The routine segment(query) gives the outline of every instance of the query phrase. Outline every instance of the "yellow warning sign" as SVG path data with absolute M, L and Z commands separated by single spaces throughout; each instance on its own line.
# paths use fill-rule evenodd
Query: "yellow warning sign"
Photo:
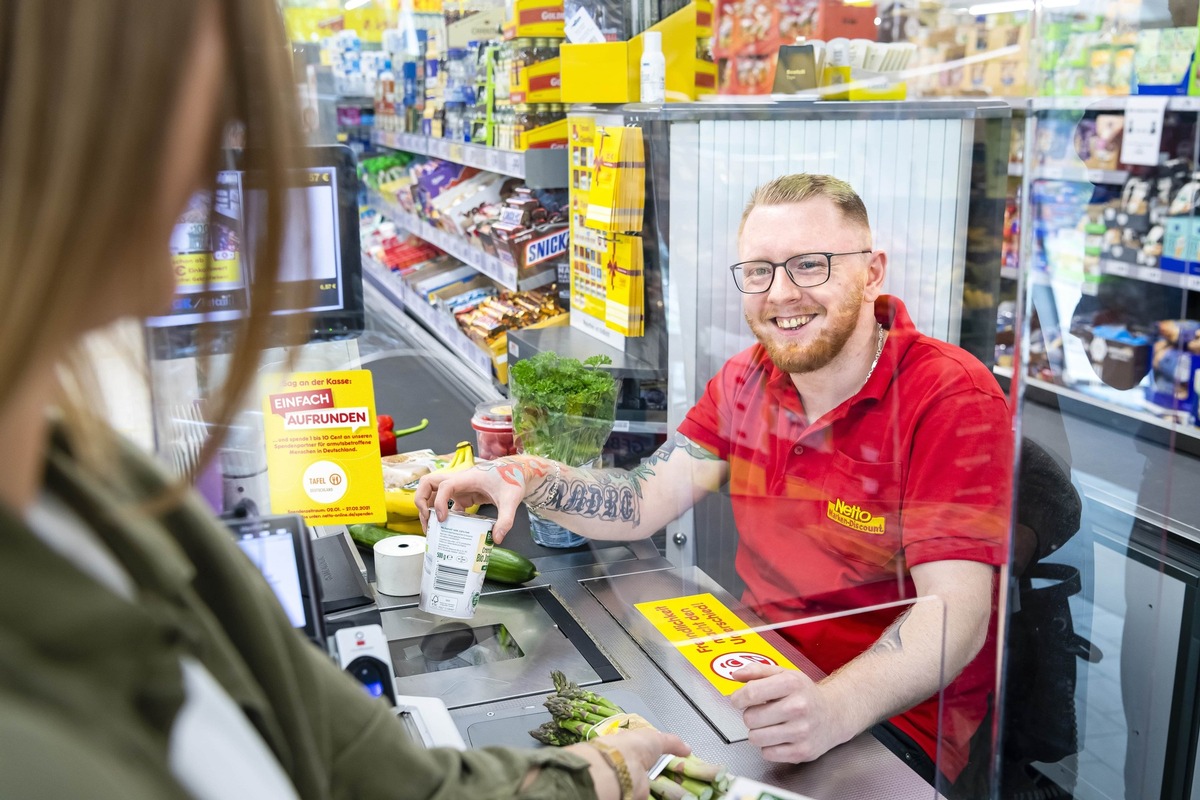
M 745 684 L 732 679 L 732 672 L 751 664 L 777 665 L 786 668 L 797 669 L 789 660 L 758 634 L 748 631 L 749 626 L 710 593 L 639 603 L 635 606 L 688 660 L 698 671 L 724 695 L 730 695 Z

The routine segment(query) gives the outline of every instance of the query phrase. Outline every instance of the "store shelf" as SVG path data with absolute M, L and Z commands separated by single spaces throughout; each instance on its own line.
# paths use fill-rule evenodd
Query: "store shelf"
M 1133 279 L 1169 287 L 1200 291 L 1200 275 L 1192 275 L 1169 271 L 1154 267 L 1141 266 L 1108 259 L 1102 259 L 1099 264 L 1100 270 L 1104 274 Z
M 1041 271 L 1030 272 L 1026 277 L 1029 286 L 1044 286 L 1079 291 L 1082 295 L 1095 296 L 1099 293 L 1099 282 L 1095 280 L 1084 280 L 1079 276 L 1066 277 L 1055 275 L 1050 275 Z
M 411 233 L 441 249 L 512 291 L 540 288 L 553 283 L 557 278 L 557 270 L 553 268 L 519 280 L 516 268 L 506 265 L 498 259 L 473 246 L 463 238 L 438 229 L 371 190 L 369 200 L 395 223 Z
M 540 352 L 551 351 L 563 356 L 583 359 L 597 355 L 607 355 L 613 363 L 606 368 L 618 378 L 635 378 L 645 380 L 656 380 L 666 377 L 663 368 L 613 348 L 579 330 L 565 326 L 513 332 L 509 338 L 509 357 L 511 362 L 530 357 Z
M 666 422 L 633 420 L 627 419 L 621 419 L 622 410 L 618 409 L 616 413 L 618 418 L 614 420 L 613 433 L 620 433 L 625 432 L 632 433 L 655 434 L 666 434 L 668 431 L 668 426 Z
M 595 355 L 606 355 L 613 361 L 607 368 L 617 379 L 630 378 L 644 380 L 660 380 L 666 376 L 662 368 L 613 348 L 570 326 L 538 329 L 511 331 L 508 336 L 509 364 L 547 350 L 563 356 L 582 360 Z M 665 420 L 645 419 L 647 415 L 659 415 L 665 418 L 665 412 L 618 410 L 613 432 L 665 434 L 669 431 Z
M 524 179 L 528 185 L 537 188 L 565 188 L 568 184 L 568 153 L 566 149 L 538 149 L 526 151 L 512 151 L 414 134 L 375 130 L 372 141 L 379 146 L 429 156 L 488 171 Z
M 1121 110 L 1125 108 L 1126 96 L 1082 96 L 1080 97 L 1041 97 L 1032 99 L 1032 108 L 1036 111 L 1048 110 L 1071 111 L 1100 110 Z
M 1072 411 L 1110 429 L 1160 443 L 1182 452 L 1200 456 L 1200 429 L 1192 425 L 1163 418 L 1145 410 L 1094 397 L 1078 389 L 1030 376 L 1022 376 L 1026 400 L 1062 409 L 1060 399 L 1072 401 Z M 993 367 L 993 372 L 1002 379 L 1002 386 L 1006 392 L 1013 375 L 1012 368 Z
M 1055 110 L 1066 111 L 1119 111 L 1125 109 L 1128 96 L 1093 96 L 1089 97 L 1080 97 L 1034 98 L 1031 105 L 1035 111 Z M 1167 109 L 1193 112 L 1200 111 L 1200 97 L 1186 96 L 1172 96 L 1167 98 Z
M 1125 170 L 1111 170 L 1091 169 L 1080 166 L 1060 166 L 1051 165 L 1035 168 L 1033 175 L 1034 179 L 1051 180 L 1063 180 L 1081 182 L 1089 182 L 1095 184 L 1124 184 L 1129 177 L 1129 172 Z
M 490 355 L 481 348 L 465 334 L 450 315 L 439 312 L 431 306 L 400 277 L 364 252 L 363 257 L 364 275 L 376 288 L 390 300 L 406 310 L 475 372 L 490 381 L 493 375 L 493 367 Z

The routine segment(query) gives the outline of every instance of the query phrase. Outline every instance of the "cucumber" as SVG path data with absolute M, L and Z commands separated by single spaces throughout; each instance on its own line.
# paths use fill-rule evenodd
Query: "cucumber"
M 347 526 L 352 540 L 357 544 L 369 550 L 379 541 L 399 534 L 383 526 L 372 524 L 351 524 Z
M 486 577 L 494 581 L 509 584 L 520 584 L 529 581 L 538 576 L 538 571 L 531 561 L 518 553 L 495 545 L 492 549 L 486 571 Z

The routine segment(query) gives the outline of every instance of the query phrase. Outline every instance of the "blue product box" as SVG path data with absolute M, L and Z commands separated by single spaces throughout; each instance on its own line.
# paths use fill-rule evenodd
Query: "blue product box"
M 1198 400 L 1200 396 L 1200 351 L 1197 342 L 1197 336 L 1200 332 L 1200 322 L 1189 320 L 1160 322 L 1160 336 L 1154 345 L 1149 384 L 1146 388 L 1146 398 L 1148 402 L 1166 409 L 1185 412 L 1189 420 L 1194 424 L 1197 416 Z
M 1200 217 L 1190 216 L 1167 217 L 1164 226 L 1163 251 L 1159 266 L 1166 271 L 1197 274 L 1200 269 Z

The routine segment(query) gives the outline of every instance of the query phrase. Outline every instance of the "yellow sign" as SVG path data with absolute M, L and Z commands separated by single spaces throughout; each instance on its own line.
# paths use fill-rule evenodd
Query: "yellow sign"
M 203 287 L 208 283 L 213 285 L 222 284 L 241 284 L 240 260 L 235 253 L 232 258 L 215 260 L 210 252 L 172 255 L 177 287 Z
M 860 532 L 877 535 L 882 535 L 885 531 L 886 517 L 876 516 L 857 505 L 847 505 L 840 498 L 827 503 L 827 514 L 828 518 L 844 526 Z
M 710 593 L 639 603 L 635 606 L 722 695 L 730 695 L 746 684 L 732 679 L 732 673 L 741 668 L 753 664 L 775 665 L 793 669 L 797 668 L 759 634 L 748 631 L 748 626 Z
M 323 525 L 386 520 L 384 493 L 371 372 L 363 370 L 305 373 L 268 376 L 263 381 L 263 406 L 269 483 L 272 512 L 301 514 L 310 525 Z

